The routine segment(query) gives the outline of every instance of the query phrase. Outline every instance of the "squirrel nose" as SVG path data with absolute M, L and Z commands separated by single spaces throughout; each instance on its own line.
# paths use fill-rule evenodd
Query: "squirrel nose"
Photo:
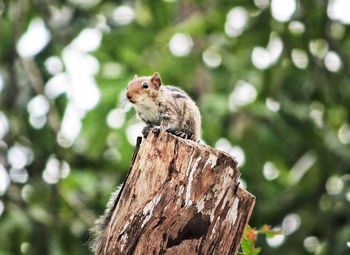
M 127 99 L 131 99 L 132 97 L 128 92 L 127 95 Z

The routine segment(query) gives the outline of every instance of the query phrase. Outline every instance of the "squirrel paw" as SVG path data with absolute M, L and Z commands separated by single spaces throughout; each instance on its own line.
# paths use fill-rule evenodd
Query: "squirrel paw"
M 150 126 L 145 126 L 142 131 L 143 137 L 146 139 L 149 133 L 149 131 L 153 128 Z
M 161 127 L 157 126 L 155 126 L 151 128 L 152 132 L 157 136 L 158 136 L 161 130 Z
M 173 134 L 184 139 L 189 139 L 189 137 L 186 133 L 179 131 L 174 131 Z

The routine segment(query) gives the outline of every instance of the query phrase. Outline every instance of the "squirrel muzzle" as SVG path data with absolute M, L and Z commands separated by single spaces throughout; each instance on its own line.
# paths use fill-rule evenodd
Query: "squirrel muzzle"
M 133 103 L 134 105 L 135 101 L 133 100 L 132 99 L 132 95 L 128 92 L 126 95 L 127 98 L 129 102 Z

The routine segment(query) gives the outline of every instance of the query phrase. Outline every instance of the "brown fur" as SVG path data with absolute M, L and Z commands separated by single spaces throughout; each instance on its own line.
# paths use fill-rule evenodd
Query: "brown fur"
M 148 126 L 159 126 L 161 129 L 172 132 L 178 131 L 184 133 L 193 140 L 197 141 L 200 139 L 201 117 L 199 110 L 194 101 L 182 90 L 176 87 L 170 86 L 164 86 L 158 73 L 156 72 L 150 77 L 139 77 L 135 76 L 134 80 L 129 82 L 127 94 L 128 100 L 133 104 L 139 118 L 145 122 Z M 146 89 L 142 87 L 145 81 L 150 87 Z

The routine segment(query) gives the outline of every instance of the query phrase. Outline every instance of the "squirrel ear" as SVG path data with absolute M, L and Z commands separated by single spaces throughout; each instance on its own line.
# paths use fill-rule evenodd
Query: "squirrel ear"
M 151 81 L 156 87 L 160 87 L 162 83 L 161 80 L 160 76 L 158 72 L 155 72 L 152 76 Z
M 135 74 L 134 77 L 134 79 L 138 78 L 137 74 Z

